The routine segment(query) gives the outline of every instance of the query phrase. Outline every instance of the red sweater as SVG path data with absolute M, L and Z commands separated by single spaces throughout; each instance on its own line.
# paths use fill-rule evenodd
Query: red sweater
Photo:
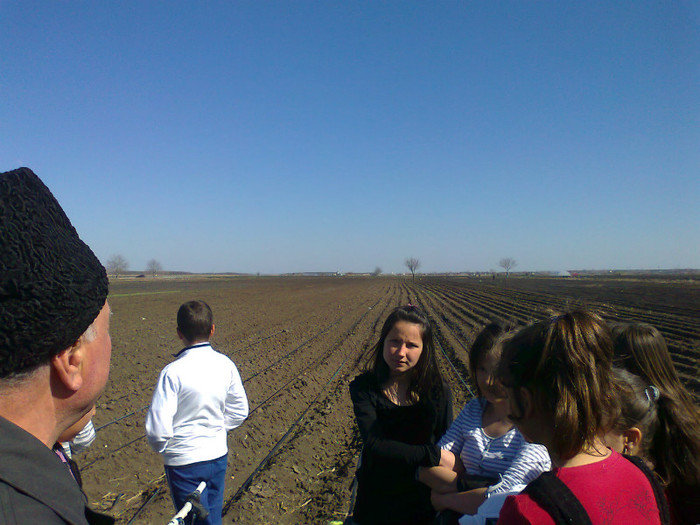
M 582 504 L 594 525 L 660 525 L 659 513 L 652 488 L 644 473 L 629 461 L 613 451 L 610 457 L 598 462 L 581 466 L 552 469 L 557 477 L 566 484 Z M 531 499 L 529 495 L 523 493 L 507 498 L 500 512 L 498 525 L 532 524 L 543 525 L 555 524 L 550 515 Z

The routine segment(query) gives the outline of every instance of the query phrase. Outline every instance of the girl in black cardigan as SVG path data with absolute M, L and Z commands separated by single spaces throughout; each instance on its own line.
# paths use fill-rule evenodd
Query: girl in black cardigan
M 396 308 L 384 323 L 379 340 L 368 353 L 367 370 L 351 383 L 350 392 L 358 425 L 363 442 L 363 450 L 357 474 L 358 487 L 353 517 L 354 522 L 363 525 L 409 525 L 430 524 L 436 514 L 430 503 L 430 489 L 415 479 L 418 466 L 438 466 L 441 452 L 435 444 L 452 422 L 452 405 L 450 389 L 443 383 L 437 364 L 430 321 L 418 307 L 410 305 Z

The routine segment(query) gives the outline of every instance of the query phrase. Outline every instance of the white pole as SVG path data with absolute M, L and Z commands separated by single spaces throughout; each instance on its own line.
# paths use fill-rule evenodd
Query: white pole
M 180 525 L 184 523 L 184 519 L 189 513 L 192 508 L 192 503 L 188 501 L 180 510 L 171 520 L 167 525 Z M 192 494 L 196 494 L 197 498 L 201 495 L 203 491 L 206 487 L 206 482 L 202 481 L 197 488 Z

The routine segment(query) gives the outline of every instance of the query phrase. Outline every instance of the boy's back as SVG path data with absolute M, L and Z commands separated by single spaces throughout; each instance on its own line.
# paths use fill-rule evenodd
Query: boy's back
M 214 350 L 209 343 L 202 343 L 183 350 L 175 361 L 166 366 L 161 373 L 146 420 L 146 429 L 150 445 L 162 455 L 166 465 L 184 465 L 216 458 L 227 453 L 226 432 L 240 425 L 248 415 L 248 405 L 240 376 L 234 363 L 226 356 Z
M 151 447 L 163 456 L 165 471 L 175 508 L 180 509 L 184 504 L 188 495 L 204 480 L 207 485 L 201 496 L 201 503 L 209 512 L 209 516 L 197 524 L 220 525 L 228 452 L 226 432 L 240 425 L 249 414 L 248 402 L 238 370 L 231 360 L 211 347 L 209 340 L 214 333 L 213 315 L 209 306 L 202 301 L 190 301 L 181 305 L 177 315 L 177 335 L 187 346 L 177 354 L 176 359 L 161 371 L 146 418 L 146 433 Z

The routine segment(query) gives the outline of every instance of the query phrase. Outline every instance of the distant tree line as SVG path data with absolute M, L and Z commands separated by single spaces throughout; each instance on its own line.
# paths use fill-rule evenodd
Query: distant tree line
M 115 279 L 129 270 L 129 264 L 126 258 L 120 254 L 114 254 L 105 263 L 106 270 L 109 274 L 113 275 Z M 146 273 L 149 273 L 154 278 L 163 271 L 163 266 L 156 258 L 148 260 L 146 267 Z

